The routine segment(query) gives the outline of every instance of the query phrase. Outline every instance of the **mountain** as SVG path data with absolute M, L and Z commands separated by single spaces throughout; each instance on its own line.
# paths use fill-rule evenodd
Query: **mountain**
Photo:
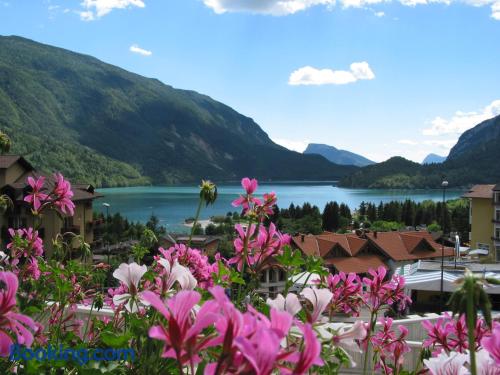
M 58 170 L 75 180 L 90 182 L 100 186 L 112 186 L 151 183 L 158 184 L 198 181 L 202 178 L 209 178 L 217 182 L 235 180 L 247 175 L 266 180 L 334 180 L 354 171 L 356 167 L 336 165 L 317 155 L 305 155 L 290 151 L 274 143 L 262 129 L 250 118 L 242 115 L 226 105 L 193 91 L 176 89 L 155 79 L 146 78 L 100 61 L 95 58 L 14 36 L 0 37 L 0 128 L 12 138 L 15 152 L 21 153 L 40 170 L 49 171 Z
M 433 153 L 429 153 L 424 159 L 421 164 L 425 164 L 440 163 L 444 162 L 446 159 L 447 158 Z
M 334 163 L 342 165 L 353 165 L 361 167 L 369 165 L 374 164 L 374 162 L 362 156 L 352 152 L 335 148 L 335 147 L 323 144 L 318 144 L 313 143 L 309 144 L 303 154 L 316 154 L 320 155 L 324 157 L 328 160 Z
M 391 188 L 439 188 L 444 177 L 448 181 L 450 187 L 463 187 L 475 184 L 495 184 L 500 182 L 500 136 L 500 115 L 483 122 L 462 134 L 444 162 L 431 164 L 421 165 L 399 157 L 392 158 L 384 162 L 362 168 L 352 174 L 345 177 L 339 182 L 339 186 L 348 187 Z

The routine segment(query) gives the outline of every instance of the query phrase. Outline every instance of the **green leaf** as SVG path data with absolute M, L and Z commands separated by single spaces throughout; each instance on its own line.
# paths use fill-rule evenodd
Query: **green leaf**
M 129 341 L 131 338 L 130 334 L 126 333 L 122 335 L 119 335 L 115 333 L 111 332 L 103 332 L 101 335 L 101 339 L 103 343 L 110 347 L 115 348 L 122 348 L 127 346 Z

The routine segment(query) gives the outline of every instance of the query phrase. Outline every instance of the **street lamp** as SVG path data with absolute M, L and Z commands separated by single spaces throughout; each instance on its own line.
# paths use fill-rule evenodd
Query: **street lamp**
M 102 206 L 106 207 L 106 216 L 108 219 L 109 215 L 109 209 L 111 205 L 108 203 L 103 203 Z
M 445 223 L 446 197 L 446 189 L 448 185 L 448 181 L 444 180 L 443 180 L 441 185 L 443 190 L 442 213 L 442 246 L 441 269 L 441 274 L 440 293 L 441 303 L 444 304 L 444 245 Z

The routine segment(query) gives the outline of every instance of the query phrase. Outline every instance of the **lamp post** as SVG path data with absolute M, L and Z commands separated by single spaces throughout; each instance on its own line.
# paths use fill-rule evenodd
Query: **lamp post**
M 443 180 L 441 185 L 443 190 L 442 213 L 442 245 L 441 270 L 440 297 L 442 305 L 444 304 L 444 244 L 445 224 L 446 197 L 446 189 L 448 185 L 448 181 L 444 180 Z
M 106 207 L 106 216 L 108 219 L 109 215 L 109 209 L 111 205 L 108 203 L 103 203 L 102 206 Z

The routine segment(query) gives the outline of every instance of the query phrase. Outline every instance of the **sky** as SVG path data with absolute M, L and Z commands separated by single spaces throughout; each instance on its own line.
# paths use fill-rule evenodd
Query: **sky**
M 121 0 L 0 0 L 0 35 L 17 35 L 94 56 L 106 62 L 179 88 L 196 90 L 228 105 L 257 122 L 275 142 L 300 152 L 310 143 L 323 143 L 358 153 L 378 162 L 397 155 L 419 162 L 430 152 L 446 156 L 462 132 L 484 120 L 500 113 L 500 0 Z

